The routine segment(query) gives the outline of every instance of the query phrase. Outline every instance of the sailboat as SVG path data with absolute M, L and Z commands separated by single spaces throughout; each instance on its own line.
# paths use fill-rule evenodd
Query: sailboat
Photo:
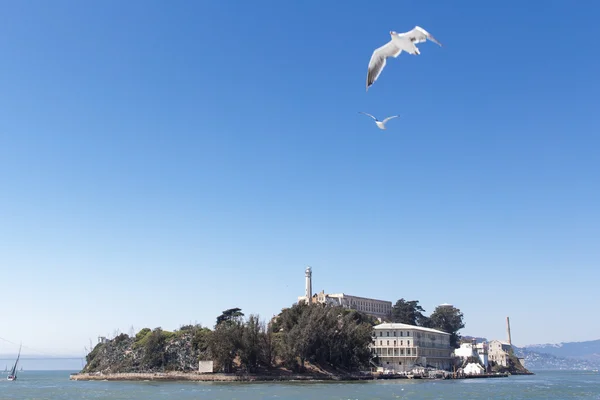
M 14 365 L 10 373 L 7 377 L 7 378 L 9 381 L 13 381 L 17 379 L 17 367 L 20 356 L 21 348 L 21 346 L 20 346 L 18 355 Z

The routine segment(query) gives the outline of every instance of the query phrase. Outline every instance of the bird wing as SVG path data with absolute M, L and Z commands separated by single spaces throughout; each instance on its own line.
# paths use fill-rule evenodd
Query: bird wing
M 367 90 L 377 79 L 381 73 L 386 64 L 387 57 L 392 57 L 396 58 L 400 54 L 402 50 L 395 45 L 393 41 L 391 41 L 386 44 L 376 49 L 373 53 L 368 66 L 367 83 Z
M 396 116 L 391 116 L 386 118 L 382 121 L 384 124 L 388 122 L 390 120 L 394 118 L 399 117 L 399 115 L 394 115 Z
M 372 118 L 376 121 L 378 121 L 377 118 L 372 115 L 365 112 L 360 111 L 358 112 L 368 116 Z
M 424 29 L 416 25 L 412 30 L 399 35 L 399 36 L 406 37 L 413 43 L 421 43 L 429 40 L 441 46 L 443 45 L 438 41 L 428 32 Z

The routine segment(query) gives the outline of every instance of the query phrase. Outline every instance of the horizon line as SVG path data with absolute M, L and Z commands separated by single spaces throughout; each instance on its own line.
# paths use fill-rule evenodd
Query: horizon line
M 85 359 L 85 356 L 59 356 L 55 357 L 49 356 L 23 356 L 23 355 L 19 358 L 22 360 L 62 360 Z M 10 361 L 14 361 L 17 355 L 4 354 L 0 354 L 0 360 Z

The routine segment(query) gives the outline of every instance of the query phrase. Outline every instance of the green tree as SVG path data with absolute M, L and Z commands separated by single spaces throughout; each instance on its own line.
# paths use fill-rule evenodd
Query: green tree
M 450 343 L 452 347 L 458 348 L 461 336 L 457 332 L 466 326 L 463 321 L 463 314 L 459 309 L 452 306 L 438 306 L 430 316 L 428 320 L 427 327 L 437 329 L 445 332 L 450 333 Z
M 308 309 L 309 305 L 303 302 L 302 303 L 296 304 L 289 308 L 284 308 L 281 312 L 277 317 L 273 323 L 273 328 L 274 332 L 287 332 L 291 330 L 294 326 L 298 324 L 300 318 L 304 312 Z
M 135 336 L 135 341 L 138 342 L 144 339 L 147 334 L 151 332 L 151 329 L 149 328 L 142 328 Z
M 425 318 L 423 314 L 426 311 L 419 305 L 417 300 L 407 301 L 403 298 L 399 299 L 392 308 L 391 317 L 392 322 L 399 323 L 414 325 L 418 325 Z
M 199 352 L 201 356 L 208 352 L 210 344 L 211 338 L 213 332 L 209 329 L 201 326 L 197 326 L 193 331 L 192 343 L 192 349 Z
M 129 335 L 125 334 L 126 333 L 122 333 L 118 335 L 113 340 L 115 344 L 119 344 L 123 342 L 125 342 L 129 339 Z
M 339 307 L 331 307 L 318 304 L 305 305 L 300 304 L 283 310 L 277 319 L 279 342 L 278 353 L 288 366 L 294 369 L 303 369 L 306 361 L 324 365 L 331 367 L 352 370 L 369 363 L 370 356 L 369 345 L 372 339 L 372 319 L 360 312 Z
M 308 306 L 300 316 L 297 324 L 285 332 L 284 341 L 288 349 L 287 354 L 288 358 L 291 354 L 294 358 L 293 364 L 295 364 L 295 357 L 299 358 L 300 362 L 300 369 L 303 370 L 305 366 L 306 359 L 310 356 L 314 341 L 317 334 L 316 330 L 311 326 L 312 322 L 310 310 L 316 308 Z
M 214 331 L 197 333 L 193 343 L 198 343 L 199 349 L 203 343 L 208 343 L 208 350 L 216 363 L 218 369 L 228 373 L 233 371 L 233 362 L 238 356 L 241 367 L 248 372 L 256 372 L 260 366 L 272 367 L 276 355 L 275 348 L 274 332 L 266 327 L 265 323 L 261 321 L 258 315 L 250 315 L 245 322 L 242 311 L 238 308 L 224 311 L 220 317 Z
M 143 362 L 148 369 L 161 369 L 166 365 L 165 354 L 165 336 L 162 329 L 159 326 L 146 336 L 144 346 L 144 351 Z
M 216 324 L 217 325 L 218 325 L 224 322 L 241 321 L 244 315 L 241 310 L 240 308 L 234 308 L 223 311 L 221 315 L 217 317 Z
M 258 369 L 261 353 L 261 336 L 263 334 L 258 316 L 250 315 L 242 329 L 242 333 L 240 343 L 239 355 L 241 364 L 245 368 L 247 372 L 254 372 Z
M 360 312 L 355 310 L 347 309 L 343 309 L 344 316 L 345 315 L 352 315 L 352 319 L 359 324 L 365 323 L 371 326 L 374 326 L 380 324 L 379 320 L 375 317 L 371 315 Z
M 268 368 L 272 367 L 275 362 L 276 352 L 276 345 L 275 334 L 274 329 L 272 324 L 265 325 L 263 321 L 262 326 L 263 334 L 261 338 L 261 359 L 263 364 Z
M 213 332 L 210 336 L 209 348 L 212 356 L 217 365 L 217 368 L 227 373 L 233 372 L 233 362 L 241 346 L 243 325 L 242 321 L 236 320 L 225 323 L 219 323 Z

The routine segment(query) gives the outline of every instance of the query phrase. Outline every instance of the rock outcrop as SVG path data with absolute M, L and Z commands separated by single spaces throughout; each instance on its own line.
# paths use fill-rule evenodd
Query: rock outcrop
M 97 345 L 86 357 L 87 363 L 81 373 L 93 373 L 97 372 L 106 373 L 162 372 L 171 371 L 186 372 L 198 370 L 198 361 L 208 357 L 206 344 L 201 342 L 203 329 L 198 327 L 191 327 L 174 332 L 163 331 L 159 328 L 152 331 L 148 328 L 141 330 L 134 338 L 122 333 L 113 339 Z
M 533 373 L 523 366 L 517 356 L 511 351 L 508 357 L 508 366 L 495 365 L 491 368 L 494 372 L 505 373 L 509 373 L 513 375 L 534 375 Z

